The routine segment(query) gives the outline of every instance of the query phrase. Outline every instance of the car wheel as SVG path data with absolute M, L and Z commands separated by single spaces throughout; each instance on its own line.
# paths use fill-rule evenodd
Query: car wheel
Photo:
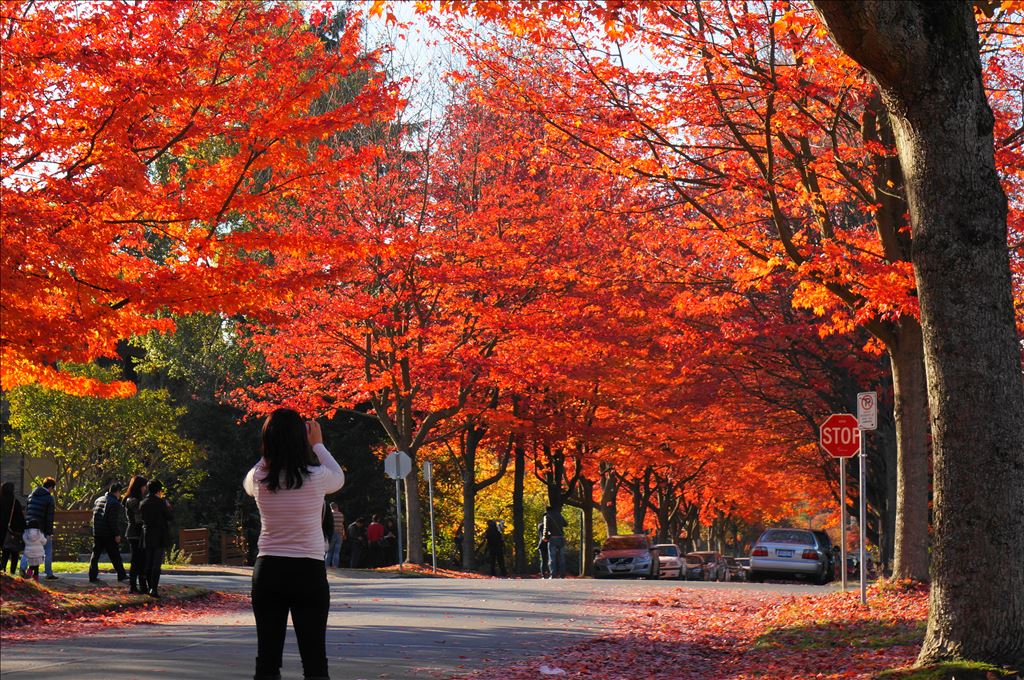
M 763 583 L 765 579 L 763 574 L 761 572 L 751 571 L 749 577 L 749 581 L 756 583 Z

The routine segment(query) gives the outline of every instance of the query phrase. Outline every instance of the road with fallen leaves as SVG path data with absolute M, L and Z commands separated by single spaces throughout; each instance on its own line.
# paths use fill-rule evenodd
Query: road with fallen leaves
M 493 669 L 587 640 L 606 631 L 623 612 L 608 604 L 636 597 L 657 599 L 662 592 L 667 599 L 681 587 L 699 599 L 705 590 L 709 601 L 726 589 L 732 597 L 759 599 L 836 592 L 836 588 L 804 585 L 583 580 L 546 581 L 535 579 L 405 579 L 355 572 L 340 572 L 331 576 L 332 603 L 327 636 L 332 679 L 444 678 Z M 202 617 L 171 620 L 43 640 L 3 642 L 1 678 L 15 680 L 23 677 L 92 680 L 118 678 L 251 678 L 255 652 L 255 628 L 250 610 L 240 609 Z M 165 575 L 165 582 L 187 583 L 225 590 L 247 591 L 246 576 L 206 575 Z M 301 678 L 301 667 L 293 636 L 289 631 L 283 678 Z

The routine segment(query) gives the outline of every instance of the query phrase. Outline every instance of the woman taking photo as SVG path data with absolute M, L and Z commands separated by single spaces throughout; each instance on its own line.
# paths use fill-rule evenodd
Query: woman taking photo
M 261 530 L 258 542 L 259 550 L 253 573 L 252 600 L 258 639 L 255 680 L 279 680 L 288 616 L 290 612 L 297 640 L 305 679 L 322 680 L 329 678 L 326 651 L 326 626 L 330 601 L 324 558 L 324 538 L 322 527 L 324 496 L 340 489 L 344 483 L 343 471 L 323 444 L 320 426 L 314 421 L 304 422 L 297 412 L 290 409 L 277 409 L 265 421 L 262 433 L 262 458 L 246 475 L 243 486 L 246 492 L 254 497 L 261 516 Z
M 141 514 L 141 503 L 145 496 L 148 479 L 139 475 L 135 475 L 130 480 L 127 490 L 122 498 L 122 504 L 125 510 L 127 526 L 124 536 L 130 547 L 131 559 L 129 571 L 130 593 L 149 593 L 149 588 L 146 575 L 144 569 L 144 558 L 145 552 L 142 545 L 142 538 L 143 526 Z

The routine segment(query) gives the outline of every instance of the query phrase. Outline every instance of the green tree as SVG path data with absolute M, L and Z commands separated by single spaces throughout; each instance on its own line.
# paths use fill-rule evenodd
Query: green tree
M 12 431 L 5 439 L 5 450 L 21 452 L 30 457 L 51 457 L 56 466 L 56 476 L 62 495 L 62 505 L 73 508 L 86 507 L 109 480 L 126 481 L 131 475 L 139 473 L 164 479 L 181 493 L 187 493 L 200 482 L 204 474 L 202 463 L 205 457 L 202 450 L 179 433 L 178 422 L 186 410 L 174 406 L 166 390 L 141 390 L 129 398 L 78 397 L 32 384 L 13 389 L 8 395 Z M 74 371 L 80 375 L 109 382 L 121 378 L 117 370 L 91 365 L 64 369 Z

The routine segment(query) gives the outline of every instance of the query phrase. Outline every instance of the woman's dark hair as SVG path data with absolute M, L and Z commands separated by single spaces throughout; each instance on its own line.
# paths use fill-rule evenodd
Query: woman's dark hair
M 133 475 L 122 498 L 122 502 L 124 502 L 131 498 L 135 498 L 142 499 L 144 496 L 148 479 L 140 475 Z
M 0 499 L 13 498 L 14 492 L 14 486 L 13 482 L 8 481 L 3 483 L 0 487 Z
M 279 408 L 272 412 L 265 422 L 262 429 L 262 454 L 267 466 L 267 475 L 260 481 L 271 491 L 279 490 L 284 473 L 284 489 L 301 488 L 305 476 L 309 474 L 309 467 L 314 457 L 309 443 L 305 422 L 297 412 L 291 409 Z

